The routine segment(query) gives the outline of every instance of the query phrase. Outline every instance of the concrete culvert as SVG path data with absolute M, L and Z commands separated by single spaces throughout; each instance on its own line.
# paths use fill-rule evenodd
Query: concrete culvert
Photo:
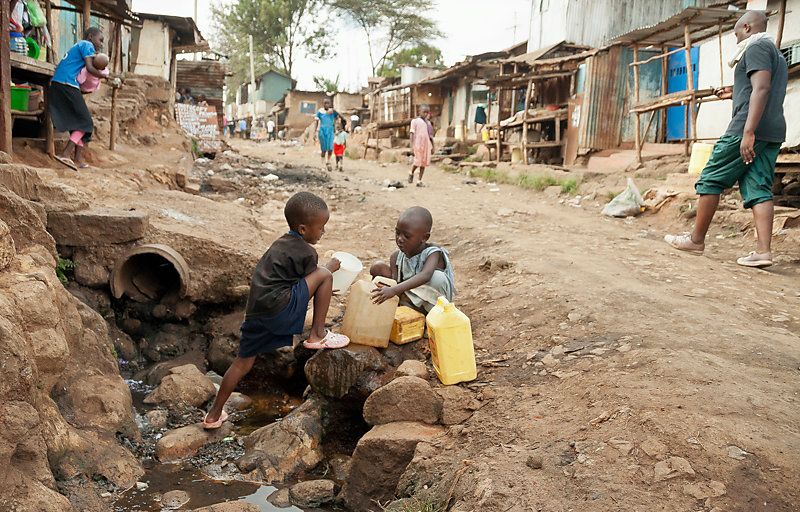
M 136 301 L 143 302 L 158 301 L 167 296 L 173 296 L 177 298 L 183 298 L 186 294 L 189 282 L 189 270 L 188 265 L 182 256 L 169 246 L 160 244 L 147 244 L 133 248 L 120 258 L 116 263 L 110 279 L 110 285 L 113 296 L 118 299 L 125 295 Z

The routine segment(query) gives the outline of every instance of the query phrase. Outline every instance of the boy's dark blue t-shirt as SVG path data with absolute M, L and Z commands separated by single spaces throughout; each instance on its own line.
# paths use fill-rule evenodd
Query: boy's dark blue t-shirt
M 765 70 L 771 72 L 771 83 L 766 106 L 755 132 L 755 138 L 762 141 L 779 143 L 785 141 L 786 133 L 786 124 L 783 111 L 783 104 L 786 92 L 788 79 L 788 68 L 786 60 L 771 40 L 765 38 L 752 43 L 746 50 L 736 66 L 734 72 L 733 101 L 733 112 L 732 119 L 725 134 L 742 137 L 749 110 L 750 97 L 752 92 L 751 76 L 755 71 Z
M 318 256 L 314 248 L 299 236 L 287 233 L 273 243 L 258 263 L 252 277 L 250 291 L 246 311 L 246 318 L 251 318 L 263 316 L 274 316 L 281 312 L 290 301 L 292 288 L 298 281 L 316 270 L 318 262 Z

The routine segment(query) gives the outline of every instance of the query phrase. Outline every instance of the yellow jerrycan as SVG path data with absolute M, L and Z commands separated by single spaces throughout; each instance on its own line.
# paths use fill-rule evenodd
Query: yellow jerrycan
M 450 385 L 473 380 L 477 377 L 477 372 L 471 328 L 471 324 L 469 318 L 443 297 L 439 297 L 437 304 L 428 314 L 426 320 L 428 331 L 432 361 L 434 369 L 440 381 L 446 385 Z
M 352 343 L 380 348 L 388 347 L 396 310 L 399 304 L 399 297 L 394 297 L 379 305 L 373 303 L 371 296 L 372 290 L 379 284 L 393 286 L 397 284 L 394 280 L 382 277 L 376 277 L 371 281 L 361 279 L 351 286 L 342 325 L 341 332 L 350 338 Z

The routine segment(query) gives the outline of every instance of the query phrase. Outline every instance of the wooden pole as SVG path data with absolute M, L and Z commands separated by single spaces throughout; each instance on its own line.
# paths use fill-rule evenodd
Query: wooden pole
M 111 104 L 111 116 L 110 125 L 109 146 L 109 150 L 113 151 L 115 149 L 117 133 L 117 111 L 116 107 L 118 88 L 114 86 L 112 89 Z
M 10 154 L 12 153 L 12 131 L 13 121 L 11 116 L 10 101 L 6 98 L 10 98 L 11 67 L 10 66 L 10 34 L 8 21 L 10 17 L 10 3 L 6 0 L 0 0 L 0 20 L 2 20 L 0 32 L 0 96 L 2 96 L 2 112 L 0 115 L 0 150 Z
M 525 165 L 529 164 L 527 145 L 528 141 L 528 109 L 532 94 L 534 84 L 533 80 L 530 80 L 527 87 L 523 115 L 523 132 L 521 144 L 521 148 L 523 155 L 523 161 Z
M 634 101 L 638 106 L 640 95 L 640 72 L 638 62 L 638 58 L 639 54 L 638 49 L 638 45 L 633 45 L 633 60 L 634 64 L 633 68 L 634 76 Z M 636 111 L 635 126 L 635 145 L 637 162 L 641 164 L 642 162 L 642 156 L 641 151 L 642 147 L 641 140 L 641 121 L 640 114 Z
M 722 37 L 722 25 L 720 24 L 718 28 L 718 41 L 719 59 L 720 87 L 724 86 L 723 52 Z
M 83 9 L 83 28 L 84 32 L 91 27 L 91 0 L 84 0 Z M 78 37 L 82 39 L 82 35 Z
M 776 40 L 776 46 L 780 49 L 781 47 L 784 29 L 786 12 L 787 0 L 781 0 L 779 11 L 779 22 Z
M 43 87 L 44 103 L 45 108 L 43 121 L 44 123 L 46 150 L 47 154 L 52 158 L 55 154 L 54 129 L 50 115 L 49 100 L 49 84 Z M 45 0 L 45 6 L 46 26 L 50 35 L 54 34 L 52 20 L 52 7 L 51 0 Z M 47 49 L 46 60 L 50 63 L 55 63 L 55 56 L 56 54 L 54 46 L 49 46 Z M 55 45 L 55 39 L 51 35 L 52 45 Z
M 661 95 L 665 95 L 668 94 L 668 59 L 665 57 L 661 59 L 662 84 L 661 82 Z M 660 109 L 659 142 L 666 142 L 667 136 L 666 132 L 667 116 L 667 109 Z M 662 53 L 668 51 L 666 47 L 662 47 Z
M 687 80 L 687 88 L 691 91 L 695 91 L 695 86 L 693 72 L 693 65 L 691 52 L 692 46 L 690 31 L 688 23 L 684 25 L 684 35 L 686 54 Z M 696 122 L 697 118 L 696 113 L 696 100 L 693 93 L 688 104 L 689 112 L 689 117 L 691 125 L 691 134 L 687 134 L 686 151 L 688 155 L 688 149 L 693 137 L 697 137 L 696 126 Z

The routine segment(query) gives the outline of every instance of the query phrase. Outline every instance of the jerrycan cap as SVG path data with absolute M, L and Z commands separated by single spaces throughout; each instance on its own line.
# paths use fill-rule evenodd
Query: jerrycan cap
M 444 296 L 440 296 L 437 300 L 437 305 L 443 308 L 443 310 L 448 312 L 453 310 L 455 307 L 452 303 L 447 300 Z

